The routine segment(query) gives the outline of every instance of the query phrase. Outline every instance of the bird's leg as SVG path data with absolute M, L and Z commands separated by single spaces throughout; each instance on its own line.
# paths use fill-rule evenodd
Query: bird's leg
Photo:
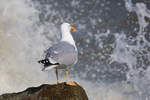
M 56 72 L 57 84 L 59 84 L 58 75 L 58 69 L 56 67 Z
M 69 85 L 76 86 L 76 83 L 72 82 L 69 82 L 68 79 L 68 69 L 66 67 L 66 84 Z
M 68 82 L 68 69 L 66 67 L 66 82 Z

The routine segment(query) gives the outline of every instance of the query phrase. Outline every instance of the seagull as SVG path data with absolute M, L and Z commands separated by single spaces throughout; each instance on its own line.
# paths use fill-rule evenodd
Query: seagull
M 78 57 L 78 52 L 77 48 L 75 44 L 75 42 L 71 34 L 71 31 L 73 31 L 76 29 L 68 23 L 63 23 L 61 26 L 61 36 L 62 34 L 61 40 L 57 43 L 48 48 L 44 53 L 45 53 L 45 58 L 41 60 L 40 60 L 37 62 L 44 65 L 44 69 L 43 67 L 42 71 L 47 71 L 54 68 L 56 69 L 56 72 L 57 84 L 59 84 L 58 73 L 58 69 L 65 69 L 66 73 L 66 84 L 68 81 L 68 67 L 73 65 L 77 63 Z

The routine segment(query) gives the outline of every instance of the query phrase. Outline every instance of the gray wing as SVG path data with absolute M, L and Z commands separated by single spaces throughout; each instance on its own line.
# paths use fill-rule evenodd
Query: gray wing
M 54 60 L 55 61 L 60 64 L 71 65 L 75 63 L 76 63 L 78 54 L 75 47 L 72 45 L 68 43 L 63 41 L 64 42 L 60 42 L 56 44 L 51 47 L 45 52 L 46 54 L 45 58 L 49 59 L 50 58 Z

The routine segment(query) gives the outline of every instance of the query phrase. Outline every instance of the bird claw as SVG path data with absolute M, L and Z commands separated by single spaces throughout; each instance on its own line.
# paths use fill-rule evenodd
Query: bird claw
M 76 86 L 76 83 L 75 82 L 71 82 L 67 81 L 66 83 L 67 85 Z

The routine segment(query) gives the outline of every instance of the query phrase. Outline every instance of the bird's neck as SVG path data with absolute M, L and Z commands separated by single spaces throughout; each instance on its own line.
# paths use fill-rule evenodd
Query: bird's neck
M 69 43 L 75 46 L 75 42 L 70 32 L 71 31 L 62 30 L 62 37 L 61 41 L 64 41 Z

